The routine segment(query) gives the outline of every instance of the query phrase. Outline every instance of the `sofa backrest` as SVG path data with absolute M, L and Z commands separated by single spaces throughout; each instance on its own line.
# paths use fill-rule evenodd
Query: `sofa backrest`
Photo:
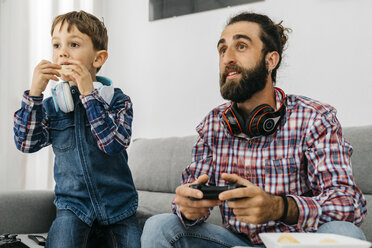
M 194 136 L 147 139 L 140 138 L 133 140 L 128 150 L 129 156 L 129 165 L 131 169 L 135 184 L 138 190 L 174 193 L 176 188 L 180 183 L 181 177 L 181 173 L 184 169 L 191 161 L 191 154 L 192 148 L 198 138 L 195 134 Z M 364 194 L 372 194 L 372 180 L 368 177 L 372 175 L 372 125 L 368 126 L 356 127 L 347 127 L 342 129 L 348 142 L 350 142 L 353 147 L 352 163 L 355 181 Z
M 177 186 L 179 186 L 181 181 L 181 173 L 191 161 L 191 154 L 193 146 L 196 142 L 197 136 L 193 136 L 147 139 L 139 138 L 133 140 L 128 150 L 128 163 L 132 173 L 137 190 L 174 193 Z
M 361 189 L 364 194 L 372 194 L 372 125 L 368 125 L 370 126 L 350 127 L 343 128 L 343 130 L 346 140 L 352 145 L 353 149 L 353 153 L 351 158 L 354 176 L 357 186 Z

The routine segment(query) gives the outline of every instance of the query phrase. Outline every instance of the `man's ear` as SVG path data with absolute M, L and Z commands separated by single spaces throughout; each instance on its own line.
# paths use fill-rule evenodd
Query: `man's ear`
M 267 70 L 271 72 L 271 71 L 275 69 L 279 62 L 280 56 L 278 52 L 277 51 L 273 51 L 266 54 L 266 64 Z
M 108 52 L 105 50 L 100 50 L 96 52 L 96 56 L 94 61 L 93 63 L 93 67 L 98 68 L 99 68 L 104 64 L 108 57 Z

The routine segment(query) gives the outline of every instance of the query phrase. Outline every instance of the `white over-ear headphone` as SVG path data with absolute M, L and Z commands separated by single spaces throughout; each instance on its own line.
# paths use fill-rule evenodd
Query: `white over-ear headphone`
M 65 113 L 72 112 L 74 109 L 74 104 L 71 92 L 70 86 L 68 82 L 61 82 L 56 85 L 56 86 L 52 88 L 52 95 L 57 113 L 60 110 Z

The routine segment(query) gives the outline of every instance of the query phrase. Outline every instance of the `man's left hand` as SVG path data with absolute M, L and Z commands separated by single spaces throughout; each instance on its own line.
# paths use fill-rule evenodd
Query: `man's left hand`
M 232 208 L 234 213 L 239 221 L 252 224 L 261 224 L 266 223 L 273 220 L 278 220 L 281 216 L 284 209 L 284 205 L 280 196 L 277 196 L 269 194 L 257 186 L 253 184 L 247 180 L 234 174 L 229 174 L 223 173 L 221 177 L 225 180 L 229 182 L 239 184 L 247 187 L 230 190 L 223 192 L 219 195 L 219 199 L 223 201 L 227 200 L 228 207 Z M 228 201 L 229 199 L 238 198 L 244 198 L 245 199 L 241 199 L 232 201 Z

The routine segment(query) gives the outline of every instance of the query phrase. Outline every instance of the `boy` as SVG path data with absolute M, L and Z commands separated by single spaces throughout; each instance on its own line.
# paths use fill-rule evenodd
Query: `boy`
M 141 232 L 135 214 L 137 207 L 138 197 L 128 165 L 126 149 L 130 142 L 133 113 L 130 98 L 119 89 L 112 86 L 109 78 L 95 76 L 108 57 L 107 48 L 108 37 L 104 24 L 96 17 L 83 11 L 74 11 L 56 17 L 51 28 L 53 51 L 53 63 L 43 60 L 35 68 L 33 75 L 31 89 L 23 94 L 22 108 L 16 112 L 14 118 L 15 145 L 21 152 L 32 153 L 52 143 L 55 156 L 54 173 L 55 183 L 55 204 L 57 208 L 57 215 L 48 234 L 46 247 L 86 247 L 100 245 L 104 247 L 139 247 Z M 52 89 L 53 96 L 43 100 L 42 93 L 50 80 L 58 80 L 59 76 L 63 81 Z

